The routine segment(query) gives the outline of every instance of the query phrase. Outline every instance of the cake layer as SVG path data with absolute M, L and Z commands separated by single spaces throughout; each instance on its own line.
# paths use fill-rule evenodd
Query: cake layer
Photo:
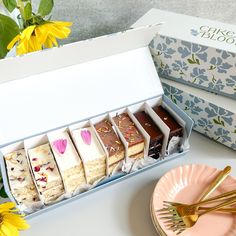
M 117 164 L 125 158 L 124 146 L 123 145 L 120 139 L 113 129 L 112 125 L 109 120 L 106 119 L 100 122 L 95 125 L 95 129 L 96 129 L 104 145 L 107 150 L 109 155 L 108 160 L 108 165 L 109 167 L 115 163 Z M 108 174 L 112 173 L 111 172 L 111 168 L 109 168 Z
M 75 190 L 82 185 L 86 184 L 85 175 L 82 166 L 82 162 L 70 138 L 68 133 L 65 131 L 64 132 L 58 133 L 52 133 L 48 135 L 49 137 L 51 147 L 62 176 L 66 191 L 71 193 Z M 84 180 L 85 181 L 74 182 L 77 180 L 72 177 L 75 175 L 79 175 L 79 174 L 83 176 Z M 73 186 L 75 188 L 72 188 L 72 184 Z M 70 183 L 73 181 L 73 184 Z M 69 186 L 67 184 L 68 182 Z
M 130 158 L 135 159 L 140 159 L 144 157 L 144 152 L 139 152 L 141 153 L 138 153 L 134 155 L 130 156 Z
M 145 142 L 141 143 L 135 145 L 128 148 L 128 157 L 135 156 L 135 155 L 144 151 L 144 143 Z
M 38 147 L 31 149 L 28 150 L 29 158 L 38 189 L 44 200 L 45 204 L 47 204 L 55 200 L 64 193 L 64 190 L 62 180 L 57 166 L 50 148 L 50 144 L 45 144 Z
M 106 168 L 106 154 L 101 145 L 95 133 L 91 127 L 86 127 L 88 128 L 82 128 L 72 131 L 72 135 L 75 142 L 75 144 L 80 155 L 82 159 L 86 177 L 87 183 L 92 184 L 94 180 L 96 180 L 102 177 L 106 176 L 107 169 Z M 97 174 L 95 170 L 94 172 L 95 167 L 97 170 L 98 168 L 99 174 Z M 97 163 L 97 167 L 90 164 L 93 163 Z
M 159 106 L 155 106 L 153 109 L 155 112 L 165 124 L 169 127 L 170 131 L 170 138 L 174 136 L 179 136 L 179 137 L 183 136 L 183 129 L 175 120 L 168 111 L 164 109 L 161 105 L 157 105 Z
M 96 181 L 102 178 L 106 175 L 106 159 L 104 158 L 105 159 L 101 159 L 85 162 L 84 167 L 86 171 L 87 182 L 90 184 L 92 184 Z
M 109 157 L 109 165 L 107 166 L 113 166 L 111 165 L 117 164 L 122 160 L 124 159 L 123 156 L 124 158 L 125 152 L 123 151 L 120 153 L 118 153 L 113 155 Z
M 161 150 L 162 145 L 164 136 L 160 129 L 159 128 L 153 121 L 150 116 L 143 111 L 141 111 L 134 114 L 137 119 L 142 126 L 148 134 L 149 134 L 150 138 L 149 150 L 150 150 L 153 149 L 151 152 L 149 151 L 149 154 L 153 155 L 152 151 L 153 152 L 156 152 L 156 156 L 159 156 L 159 154 Z
M 67 192 L 73 193 L 76 190 L 80 187 L 84 186 L 86 183 L 85 177 L 84 170 L 82 163 L 80 165 L 66 170 L 63 174 L 64 176 L 64 183 L 66 187 L 67 185 Z
M 24 204 L 29 206 L 39 201 L 39 196 L 36 188 L 33 182 L 26 156 L 25 151 L 24 149 L 20 149 L 22 150 L 15 151 L 4 156 L 6 164 L 8 177 L 11 191 L 15 199 L 18 203 L 19 204 Z

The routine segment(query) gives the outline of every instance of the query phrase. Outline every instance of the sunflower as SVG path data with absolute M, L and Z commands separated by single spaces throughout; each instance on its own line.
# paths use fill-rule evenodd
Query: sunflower
M 70 22 L 55 21 L 52 21 L 48 22 L 44 22 L 43 24 L 39 25 L 32 25 L 27 27 L 10 42 L 7 47 L 8 50 L 12 49 L 17 42 L 16 51 L 18 56 L 19 55 L 25 54 L 31 52 L 42 50 L 44 48 L 51 48 L 54 46 L 58 46 L 57 39 L 64 39 L 68 37 L 71 31 L 68 27 L 72 25 L 72 23 Z
M 18 236 L 19 234 L 18 230 L 24 230 L 29 228 L 29 226 L 26 222 L 23 217 L 23 215 L 19 214 L 17 209 L 15 203 L 9 202 L 0 205 L 0 236 Z

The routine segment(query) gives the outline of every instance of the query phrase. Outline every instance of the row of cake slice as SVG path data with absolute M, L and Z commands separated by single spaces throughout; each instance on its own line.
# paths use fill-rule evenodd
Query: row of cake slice
M 116 166 L 127 157 L 137 159 L 144 157 L 144 138 L 127 113 L 123 113 L 112 118 L 118 128 L 118 130 L 128 144 L 127 154 L 123 143 L 110 121 L 106 119 L 94 125 L 94 127 L 88 127 L 77 129 L 71 132 L 72 140 L 67 132 L 48 134 L 49 143 L 44 144 L 27 150 L 27 154 L 23 149 L 5 155 L 5 158 L 11 191 L 14 197 L 19 204 L 31 205 L 35 202 L 43 200 L 44 204 L 49 204 L 53 202 L 65 193 L 73 193 L 75 190 L 88 184 L 92 184 L 106 176 L 110 175 Z M 163 138 L 163 134 L 146 112 L 141 111 L 134 114 L 138 121 L 150 136 L 149 155 L 154 158 L 158 158 L 161 149 Z M 158 106 L 153 109 L 161 119 L 167 124 L 170 129 L 170 136 L 182 136 L 182 128 L 163 107 Z

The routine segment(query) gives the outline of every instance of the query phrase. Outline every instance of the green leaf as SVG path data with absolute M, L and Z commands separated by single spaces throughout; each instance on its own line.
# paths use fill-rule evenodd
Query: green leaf
M 24 17 L 27 21 L 28 20 L 32 17 L 32 7 L 31 3 L 28 2 L 24 8 Z
M 190 58 L 186 60 L 191 64 L 196 64 L 196 62 L 192 60 Z
M 16 35 L 20 33 L 20 31 L 19 27 L 14 20 L 7 16 L 0 14 L 0 59 L 5 57 L 8 52 L 7 47 L 8 45 Z
M 38 12 L 41 16 L 45 16 L 51 13 L 51 12 L 53 8 L 54 4 L 53 0 L 41 0 L 39 7 Z
M 4 186 L 2 186 L 0 190 L 0 197 L 4 198 L 8 198 L 8 196 L 5 191 Z
M 199 66 L 200 64 L 200 63 L 199 59 L 196 59 L 196 62 Z
M 236 129 L 232 132 L 236 134 Z
M 213 121 L 216 125 L 217 124 L 221 125 L 221 121 L 220 123 L 217 119 L 213 119 Z
M 6 7 L 9 12 L 11 12 L 15 9 L 17 5 L 16 0 L 3 0 L 3 3 L 5 7 Z
M 221 122 L 222 126 L 225 126 L 225 124 L 223 120 Z

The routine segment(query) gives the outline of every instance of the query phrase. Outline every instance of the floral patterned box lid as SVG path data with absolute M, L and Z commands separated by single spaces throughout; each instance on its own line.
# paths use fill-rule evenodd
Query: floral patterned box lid
M 205 90 L 236 99 L 236 65 L 235 61 L 236 57 L 236 26 L 215 21 L 189 16 L 169 12 L 156 9 L 152 9 L 136 22 L 132 27 L 136 27 L 161 21 L 165 22 L 162 27 L 158 36 L 151 42 L 150 46 L 159 75 L 166 78 Z

